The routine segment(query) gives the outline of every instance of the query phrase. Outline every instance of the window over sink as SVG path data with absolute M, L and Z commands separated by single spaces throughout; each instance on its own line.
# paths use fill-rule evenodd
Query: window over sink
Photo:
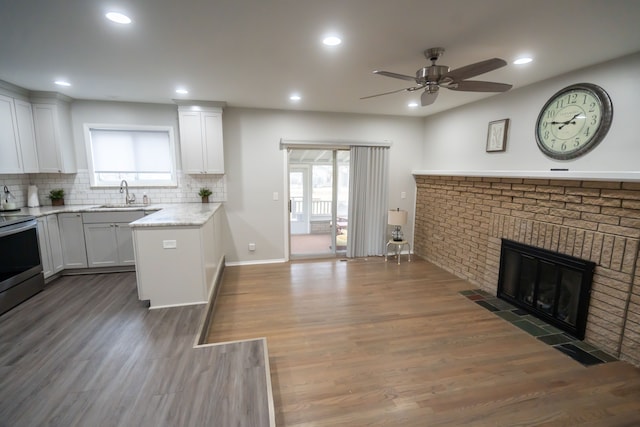
M 84 124 L 90 181 L 91 187 L 108 187 L 119 186 L 123 179 L 127 181 L 130 186 L 177 186 L 175 145 L 172 127 L 159 126 L 104 125 L 98 124 Z

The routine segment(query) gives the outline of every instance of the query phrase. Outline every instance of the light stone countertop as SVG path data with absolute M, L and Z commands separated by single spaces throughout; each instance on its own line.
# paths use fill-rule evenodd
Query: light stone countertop
M 152 227 L 175 226 L 196 226 L 203 225 L 221 207 L 221 203 L 212 203 L 208 204 L 196 203 L 183 203 L 181 204 L 152 204 L 143 206 L 125 207 L 111 207 L 105 208 L 100 205 L 74 205 L 52 206 L 43 206 L 35 208 L 22 207 L 20 211 L 12 212 L 0 213 L 4 215 L 26 214 L 40 217 L 53 214 L 68 213 L 98 212 L 134 211 L 138 210 L 148 212 L 154 212 L 138 220 L 131 223 L 130 227 Z
M 186 203 L 182 204 L 174 204 L 156 205 L 161 206 L 161 210 L 145 217 L 130 223 L 130 227 L 134 228 L 139 227 L 158 227 L 181 226 L 201 226 L 207 222 L 222 205 L 219 203 Z

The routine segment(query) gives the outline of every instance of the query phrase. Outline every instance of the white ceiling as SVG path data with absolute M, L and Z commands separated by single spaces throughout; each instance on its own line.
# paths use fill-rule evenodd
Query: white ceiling
M 409 75 L 428 64 L 422 53 L 427 48 L 441 46 L 447 49 L 439 64 L 455 68 L 497 56 L 509 61 L 508 66 L 475 78 L 510 83 L 517 88 L 570 71 L 640 51 L 640 0 L 623 0 L 253 0 L 0 0 L 0 79 L 28 89 L 61 92 L 73 98 L 168 103 L 177 98 L 227 102 L 228 106 L 423 116 L 487 97 L 501 95 L 456 92 L 443 89 L 434 105 L 410 109 L 407 102 L 418 99 L 420 92 L 406 92 L 365 100 L 359 97 L 407 87 L 404 81 L 371 74 L 376 68 Z M 135 21 L 126 27 L 107 21 L 103 16 L 110 8 L 125 12 Z M 340 34 L 343 44 L 332 48 L 322 45 L 321 40 L 328 33 Z M 524 54 L 532 55 L 536 61 L 524 66 L 511 65 L 511 61 Z M 62 77 L 73 83 L 70 88 L 60 88 L 52 83 Z M 191 91 L 182 97 L 173 91 L 180 85 Z M 287 97 L 297 91 L 303 99 L 293 104 Z

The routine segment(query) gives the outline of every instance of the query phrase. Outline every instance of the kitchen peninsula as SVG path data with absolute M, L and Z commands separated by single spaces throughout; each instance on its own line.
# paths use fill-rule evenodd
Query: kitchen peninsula
M 218 282 L 224 266 L 224 258 L 221 239 L 221 225 L 222 209 L 221 204 L 178 204 L 163 206 L 162 210 L 130 223 L 133 234 L 138 292 L 140 300 L 150 300 L 150 308 L 157 308 L 206 303 L 210 300 Z

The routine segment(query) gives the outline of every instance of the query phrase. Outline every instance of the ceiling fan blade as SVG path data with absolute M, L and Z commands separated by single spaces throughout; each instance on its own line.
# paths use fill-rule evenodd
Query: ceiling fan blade
M 443 75 L 441 79 L 456 81 L 464 80 L 482 74 L 489 72 L 507 65 L 507 62 L 499 58 L 493 58 L 455 69 Z
M 412 76 L 405 75 L 386 71 L 377 70 L 372 73 L 376 74 L 394 78 L 405 80 L 413 82 L 416 82 L 416 78 Z
M 431 92 L 427 89 L 428 90 L 425 90 L 421 96 L 421 105 L 424 106 L 430 105 L 434 103 L 437 97 L 439 92 L 437 91 Z
M 452 90 L 459 91 L 482 92 L 503 92 L 507 91 L 512 88 L 511 84 L 481 81 L 460 81 L 444 87 Z
M 392 94 L 404 91 L 412 91 L 416 89 L 417 88 L 405 88 L 401 89 L 388 92 L 362 97 L 359 99 L 367 99 L 385 95 Z

